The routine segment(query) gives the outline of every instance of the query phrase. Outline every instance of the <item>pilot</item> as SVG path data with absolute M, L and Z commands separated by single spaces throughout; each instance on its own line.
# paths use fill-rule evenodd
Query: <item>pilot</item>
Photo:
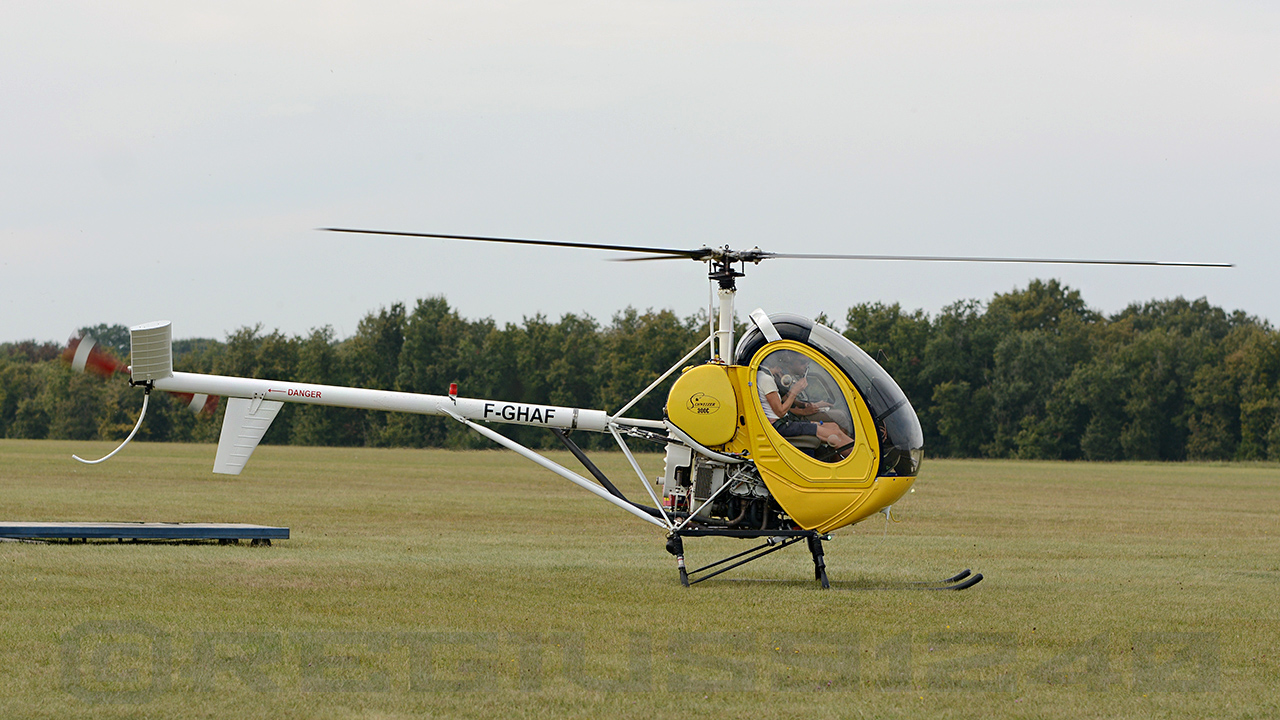
M 795 351 L 783 350 L 772 354 L 761 366 L 757 374 L 757 388 L 765 414 L 782 437 L 813 436 L 830 445 L 840 449 L 840 458 L 846 458 L 852 451 L 853 440 L 835 422 L 817 422 L 785 419 L 786 415 L 801 416 L 815 415 L 830 409 L 831 405 L 825 402 L 813 403 L 800 400 L 799 396 L 807 386 L 808 360 Z

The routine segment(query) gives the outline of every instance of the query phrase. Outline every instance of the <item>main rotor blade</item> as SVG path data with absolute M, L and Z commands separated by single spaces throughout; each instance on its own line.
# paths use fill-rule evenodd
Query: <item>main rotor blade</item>
M 708 253 L 708 257 L 688 256 L 667 255 L 651 257 L 608 258 L 612 262 L 641 262 L 684 259 L 691 257 L 696 260 L 702 260 L 709 259 L 711 253 Z
M 804 254 L 760 252 L 758 259 L 784 258 L 793 259 L 837 259 L 887 261 L 973 262 L 978 263 L 1068 264 L 1136 266 L 1208 267 L 1219 268 L 1232 268 L 1234 264 L 1220 263 L 1165 261 L 1111 260 L 992 257 L 862 255 L 840 254 Z M 753 257 L 746 260 L 754 261 Z
M 633 262 L 668 259 L 691 259 L 700 261 L 714 259 L 721 261 L 757 263 L 765 259 L 781 258 L 792 259 L 949 262 L 991 263 L 1058 264 L 1231 268 L 1234 264 L 1196 262 L 1036 258 L 844 254 L 776 253 L 755 249 L 735 251 L 728 248 L 714 248 L 682 249 L 546 240 L 361 229 L 332 228 L 318 228 L 323 231 L 390 236 L 413 237 L 591 249 L 648 254 L 655 257 L 615 259 L 621 262 Z
M 714 251 L 706 249 L 689 250 L 575 242 L 459 235 L 342 228 L 318 228 L 323 231 L 380 235 L 462 240 L 516 244 L 567 247 L 656 254 L 678 258 L 700 259 Z

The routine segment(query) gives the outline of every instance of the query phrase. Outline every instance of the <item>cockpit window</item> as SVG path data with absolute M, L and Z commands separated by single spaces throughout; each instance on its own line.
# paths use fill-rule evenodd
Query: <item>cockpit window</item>
M 844 447 L 853 442 L 854 430 L 848 401 L 834 377 L 818 363 L 794 350 L 782 349 L 770 353 L 762 360 L 756 375 L 757 395 L 766 416 L 780 435 L 802 451 L 824 462 L 837 462 L 851 450 Z
M 901 389 L 888 373 L 864 351 L 838 333 L 818 324 L 814 324 L 808 340 L 837 364 L 847 374 L 862 394 L 872 414 L 878 431 L 881 435 L 882 475 L 916 475 L 922 458 L 923 433 L 917 416 Z
M 850 377 L 863 395 L 874 417 L 878 420 L 906 399 L 905 395 L 889 374 L 864 351 L 839 334 L 821 325 L 815 324 L 811 330 L 810 342 L 835 361 Z

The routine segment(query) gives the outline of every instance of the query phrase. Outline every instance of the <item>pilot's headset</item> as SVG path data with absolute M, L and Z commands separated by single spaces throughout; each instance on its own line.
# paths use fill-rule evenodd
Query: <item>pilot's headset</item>
M 792 384 L 807 375 L 808 365 L 804 358 L 794 351 L 788 350 L 782 350 L 777 353 L 777 357 L 770 370 L 777 380 L 779 387 L 784 390 L 789 389 Z M 795 370 L 803 361 L 804 371 L 799 373 Z

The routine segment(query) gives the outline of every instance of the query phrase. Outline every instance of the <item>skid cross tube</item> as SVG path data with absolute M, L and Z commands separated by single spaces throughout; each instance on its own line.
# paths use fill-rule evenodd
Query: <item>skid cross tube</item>
M 826 574 L 822 541 L 830 538 L 815 531 L 801 530 L 786 530 L 766 531 L 706 528 L 673 531 L 667 550 L 677 555 L 682 584 L 689 586 L 709 579 L 797 543 L 801 540 L 806 540 L 814 562 L 815 577 L 821 584 L 823 589 L 829 589 L 830 585 Z M 692 570 L 685 570 L 682 537 L 707 537 L 709 536 L 748 538 L 769 537 L 765 543 Z M 718 567 L 715 571 L 697 578 L 693 576 Z M 732 563 L 722 568 L 727 563 Z
M 787 538 L 772 547 L 767 543 L 754 549 L 768 548 L 751 556 L 706 575 L 695 579 L 692 578 L 697 573 L 728 561 L 734 558 L 728 558 L 688 573 L 691 577 L 689 581 L 690 585 L 701 582 L 782 549 L 799 541 L 799 538 Z

